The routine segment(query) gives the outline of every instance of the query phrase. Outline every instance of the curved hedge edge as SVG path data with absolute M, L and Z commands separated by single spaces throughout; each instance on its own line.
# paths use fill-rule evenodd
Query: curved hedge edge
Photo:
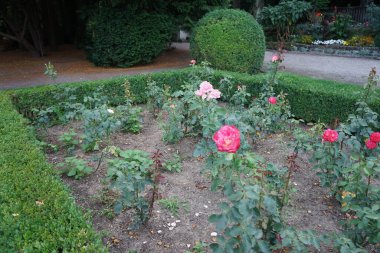
M 102 243 L 100 236 L 96 234 L 88 219 L 76 205 L 74 201 L 63 184 L 46 161 L 42 152 L 37 148 L 33 134 L 27 127 L 27 122 L 15 109 L 9 96 L 4 93 L 0 93 L 0 252 L 107 252 L 106 248 Z
M 362 87 L 354 84 L 345 83 L 334 81 L 317 79 L 313 78 L 285 72 L 280 72 L 278 76 L 279 81 L 275 88 L 276 93 L 283 91 L 288 94 L 288 99 L 290 103 L 293 113 L 297 118 L 301 118 L 308 122 L 315 122 L 320 121 L 329 123 L 334 121 L 338 118 L 340 121 L 344 121 L 350 113 L 354 113 L 356 107 L 355 106 L 358 96 L 362 91 Z M 27 116 L 31 109 L 49 106 L 57 102 L 52 99 L 53 92 L 59 87 L 78 87 L 78 97 L 82 97 L 87 93 L 93 91 L 98 87 L 104 85 L 104 93 L 109 96 L 112 104 L 118 104 L 125 99 L 124 94 L 125 90 L 124 83 L 127 79 L 130 84 L 130 88 L 136 103 L 142 103 L 146 102 L 145 90 L 148 79 L 156 81 L 160 85 L 169 85 L 172 91 L 180 89 L 182 84 L 187 80 L 192 68 L 186 68 L 184 69 L 174 70 L 129 76 L 124 76 L 103 80 L 89 81 L 42 86 L 30 88 L 24 88 L 6 91 L 14 98 L 14 103 L 20 112 Z M 247 91 L 255 97 L 259 94 L 261 87 L 264 83 L 266 78 L 265 74 L 251 75 L 243 73 L 231 72 L 216 70 L 214 76 L 210 82 L 216 84 L 227 75 L 235 85 L 247 85 Z M 380 102 L 373 102 L 369 104 L 373 110 L 380 113 Z M 195 70 L 200 69 L 196 66 Z

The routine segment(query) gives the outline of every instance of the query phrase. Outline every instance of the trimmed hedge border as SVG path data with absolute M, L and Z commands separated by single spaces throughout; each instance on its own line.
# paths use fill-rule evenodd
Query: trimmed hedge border
M 27 121 L 15 109 L 9 96 L 0 93 L 0 252 L 106 252 L 107 250 L 94 230 L 86 217 L 77 206 L 65 187 L 46 160 L 44 155 L 35 143 L 35 137 L 31 129 L 27 127 Z
M 361 86 L 353 84 L 324 80 L 283 72 L 278 75 L 278 84 L 274 87 L 277 93 L 283 91 L 287 94 L 294 116 L 303 119 L 308 122 L 315 122 L 320 121 L 328 123 L 335 121 L 337 119 L 344 121 L 350 113 L 354 113 L 356 101 L 363 90 Z M 182 84 L 187 80 L 191 70 L 190 68 L 179 70 L 120 77 L 104 80 L 90 81 L 41 86 L 37 87 L 12 90 L 6 92 L 12 96 L 14 103 L 20 112 L 29 118 L 32 108 L 41 108 L 49 106 L 57 102 L 52 99 L 52 94 L 56 91 L 58 87 L 78 87 L 78 98 L 81 99 L 86 93 L 94 91 L 99 87 L 103 85 L 105 94 L 109 96 L 112 104 L 120 104 L 124 97 L 125 88 L 124 83 L 128 81 L 136 103 L 146 103 L 145 88 L 148 80 L 154 80 L 160 85 L 168 85 L 172 91 L 180 89 Z M 265 81 L 265 74 L 252 75 L 241 73 L 222 71 L 215 71 L 213 78 L 209 81 L 214 84 L 226 76 L 230 78 L 235 85 L 246 85 L 248 91 L 254 96 L 258 95 L 261 87 Z M 371 108 L 380 114 L 380 101 L 370 103 Z
M 124 99 L 125 88 L 124 83 L 128 80 L 135 103 L 144 103 L 146 99 L 144 91 L 148 80 L 153 80 L 162 85 L 169 85 L 173 91 L 180 89 L 184 81 L 188 79 L 191 69 L 187 69 L 93 81 L 61 84 L 11 90 L 0 92 L 0 252 L 105 252 L 106 250 L 99 237 L 88 222 L 86 217 L 75 204 L 70 194 L 52 168 L 46 161 L 44 155 L 35 144 L 36 139 L 31 130 L 27 125 L 27 120 L 20 115 L 17 110 L 26 116 L 33 116 L 32 109 L 50 106 L 55 103 L 52 95 L 59 87 L 78 87 L 77 94 L 79 98 L 103 85 L 104 91 L 111 99 L 111 103 L 118 104 Z M 288 96 L 293 112 L 297 118 L 301 118 L 307 121 L 333 122 L 337 117 L 342 121 L 355 110 L 355 103 L 363 87 L 355 85 L 315 79 L 282 72 L 279 76 L 279 81 L 275 88 L 276 92 L 284 91 Z M 229 77 L 235 85 L 246 85 L 249 92 L 254 96 L 258 95 L 261 87 L 265 80 L 265 74 L 253 75 L 220 71 L 216 71 L 214 76 L 210 82 L 215 84 L 225 76 Z M 380 102 L 375 102 L 370 105 L 376 112 L 380 113 Z M 35 201 L 43 201 L 43 205 L 38 205 Z

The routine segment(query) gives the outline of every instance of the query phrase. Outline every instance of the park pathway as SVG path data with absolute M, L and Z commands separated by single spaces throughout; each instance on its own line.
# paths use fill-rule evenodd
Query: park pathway
M 188 43 L 173 43 L 173 48 L 168 50 L 151 64 L 127 68 L 114 68 L 96 67 L 87 60 L 84 52 L 69 46 L 64 46 L 60 50 L 45 57 L 37 58 L 31 57 L 27 52 L 15 51 L 0 52 L 0 89 L 5 89 L 41 85 L 49 83 L 58 83 L 102 79 L 109 78 L 115 76 L 154 72 L 163 70 L 183 68 L 189 65 L 190 57 Z M 356 58 L 329 56 L 324 56 L 289 52 L 285 54 L 285 60 L 282 64 L 284 67 L 284 71 L 287 71 L 317 78 L 334 80 L 360 84 L 365 84 L 367 76 L 371 68 L 376 67 L 380 72 L 380 60 L 360 58 Z M 58 78 L 53 81 L 43 75 L 44 69 L 44 64 L 50 61 L 53 64 L 58 72 Z M 267 51 L 265 57 L 265 65 L 269 62 L 274 52 Z

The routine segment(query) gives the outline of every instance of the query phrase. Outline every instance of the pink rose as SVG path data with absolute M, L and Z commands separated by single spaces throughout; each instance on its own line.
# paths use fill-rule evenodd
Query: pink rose
M 240 147 L 240 132 L 235 126 L 225 125 L 224 125 L 214 134 L 213 139 L 216 144 L 218 151 L 223 152 L 232 153 L 236 153 L 236 152 Z
M 380 132 L 374 132 L 370 135 L 370 139 L 372 142 L 379 143 L 380 141 Z
M 196 64 L 196 60 L 192 59 L 190 62 L 191 65 L 195 65 Z
M 330 142 L 333 143 L 331 142 L 335 142 L 337 141 L 339 136 L 337 131 L 329 129 L 325 130 L 322 137 L 324 141 Z
M 377 143 L 373 141 L 370 139 L 368 139 L 365 144 L 367 148 L 371 150 L 376 148 L 377 147 Z
M 207 100 L 220 98 L 221 94 L 221 92 L 219 90 L 215 89 L 212 90 L 208 93 Z
M 278 62 L 280 59 L 281 58 L 277 55 L 273 55 L 272 58 L 271 62 L 272 60 L 273 64 L 274 62 Z
M 277 100 L 277 98 L 275 97 L 270 97 L 268 100 L 269 103 L 272 104 L 276 104 Z

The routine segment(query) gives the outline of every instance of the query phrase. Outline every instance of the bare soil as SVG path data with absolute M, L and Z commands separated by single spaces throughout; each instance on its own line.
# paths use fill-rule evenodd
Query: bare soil
M 179 173 L 163 173 L 164 180 L 159 187 L 160 194 L 165 198 L 175 196 L 188 203 L 188 211 L 181 209 L 179 217 L 175 217 L 169 212 L 155 203 L 153 215 L 146 226 L 137 231 L 128 231 L 127 227 L 131 220 L 131 213 L 126 211 L 110 219 L 105 213 L 107 207 L 99 197 L 104 185 L 107 170 L 106 162 L 103 162 L 99 169 L 90 175 L 80 180 L 76 180 L 63 175 L 62 178 L 71 190 L 77 204 L 85 210 L 91 212 L 95 229 L 104 233 L 104 241 L 110 248 L 110 252 L 127 252 L 134 249 L 138 252 L 184 252 L 192 248 L 198 241 L 210 242 L 214 239 L 210 234 L 215 231 L 213 225 L 208 222 L 208 216 L 214 213 L 219 213 L 218 204 L 224 200 L 221 193 L 209 191 L 210 181 L 206 176 L 201 174 L 202 162 L 192 156 L 193 150 L 197 140 L 193 138 L 186 138 L 176 145 L 167 145 L 161 141 L 162 133 L 157 122 L 150 113 L 143 111 L 144 125 L 141 134 L 123 134 L 119 133 L 112 136 L 112 144 L 123 149 L 138 149 L 153 154 L 158 148 L 164 155 L 164 160 L 170 158 L 177 151 L 183 159 L 182 165 L 184 169 Z M 329 195 L 327 190 L 320 187 L 318 178 L 308 162 L 306 155 L 298 158 L 299 169 L 292 178 L 292 184 L 296 191 L 292 195 L 289 205 L 284 209 L 284 215 L 289 224 L 299 229 L 311 229 L 321 233 L 335 232 L 339 231 L 339 208 Z M 281 166 L 286 166 L 287 156 L 293 151 L 287 146 L 293 139 L 283 134 L 271 135 L 254 144 L 254 151 L 262 155 L 269 161 Z M 48 154 L 48 160 L 54 164 L 64 161 L 65 152 L 57 137 L 71 129 L 81 133 L 79 121 L 65 126 L 56 126 L 49 128 L 46 137 L 47 142 L 58 145 L 61 150 L 57 153 Z M 97 163 L 96 158 L 100 156 L 100 152 L 84 153 L 80 150 L 76 150 L 76 155 L 89 161 L 89 166 L 96 167 Z M 171 223 L 177 223 L 173 229 L 169 229 Z M 321 251 L 328 252 L 328 247 Z

